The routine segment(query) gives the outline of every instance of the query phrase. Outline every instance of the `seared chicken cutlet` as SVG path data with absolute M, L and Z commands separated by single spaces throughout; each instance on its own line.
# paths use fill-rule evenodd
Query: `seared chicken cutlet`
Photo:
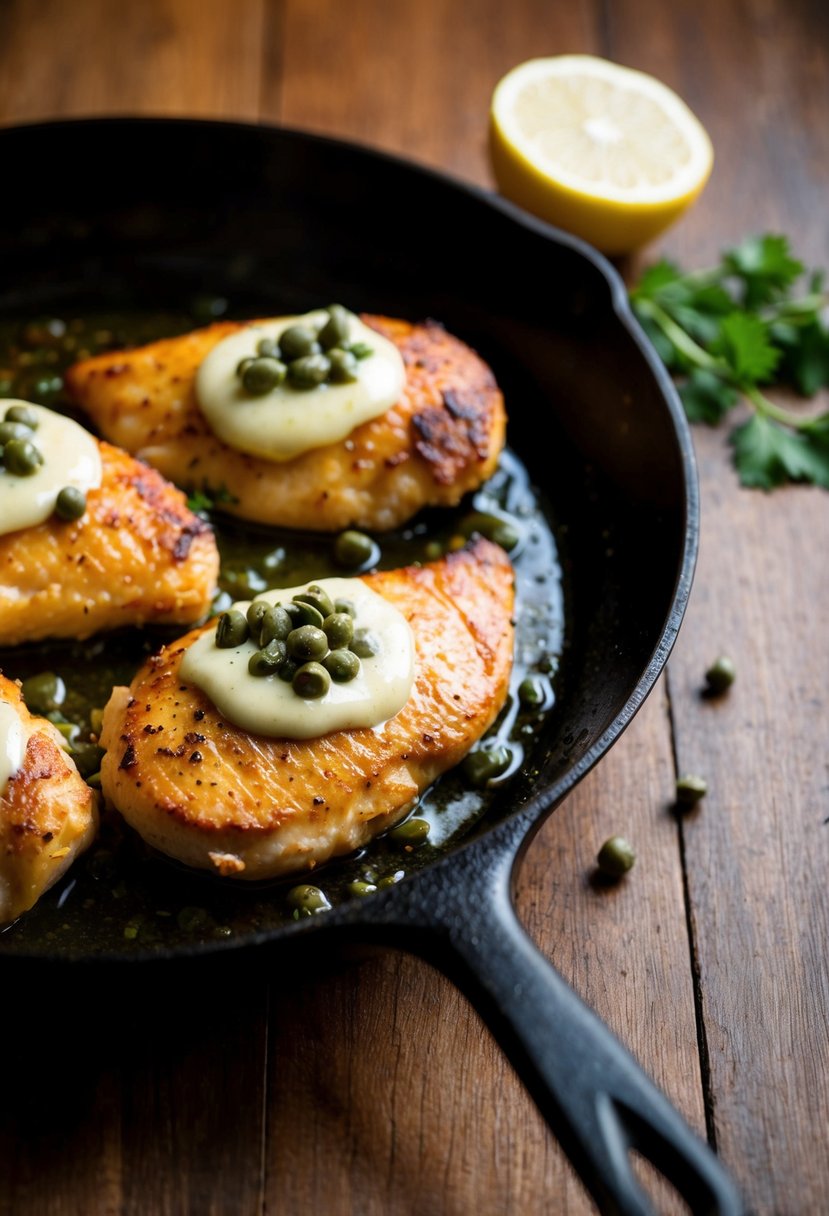
M 506 699 L 513 652 L 513 570 L 502 549 L 481 539 L 433 564 L 365 575 L 360 581 L 400 613 L 413 638 L 413 680 L 408 698 L 395 716 L 374 727 L 339 729 L 315 738 L 283 738 L 250 733 L 233 724 L 204 693 L 181 677 L 182 660 L 213 625 L 192 632 L 149 659 L 129 688 L 116 689 L 104 713 L 102 783 L 105 796 L 150 845 L 187 864 L 244 879 L 263 879 L 305 869 L 356 849 L 403 816 L 438 775 L 458 763 L 493 722 Z
M 84 514 L 72 521 L 52 515 L 41 523 L 0 534 L 0 647 L 52 637 L 85 638 L 99 631 L 147 623 L 194 623 L 207 613 L 215 589 L 219 562 L 215 540 L 207 524 L 187 508 L 183 494 L 150 468 L 107 443 L 100 443 L 101 484 L 87 492 Z
M 260 523 L 334 532 L 354 525 L 377 531 L 396 527 L 425 505 L 453 505 L 492 474 L 505 439 L 504 401 L 489 368 L 469 347 L 433 322 L 419 325 L 377 316 L 362 316 L 362 324 L 391 343 L 402 357 L 401 390 L 381 414 L 344 431 L 343 436 L 287 458 L 266 458 L 254 447 L 240 450 L 217 436 L 200 407 L 197 389 L 198 369 L 216 347 L 246 327 L 221 322 L 179 338 L 166 339 L 134 350 L 96 356 L 70 368 L 66 382 L 73 397 L 103 435 L 148 462 L 179 485 L 208 492 L 222 488 L 221 509 Z M 323 390 L 295 394 L 302 412 L 313 409 Z M 355 381 L 374 368 L 369 357 L 352 376 Z M 238 418 L 247 408 L 236 401 L 229 412 Z
M 91 843 L 97 827 L 97 796 L 84 781 L 61 746 L 61 733 L 48 720 L 31 715 L 23 702 L 19 685 L 0 674 L 0 924 L 8 923 L 32 907 L 42 893 L 63 875 L 77 855 Z

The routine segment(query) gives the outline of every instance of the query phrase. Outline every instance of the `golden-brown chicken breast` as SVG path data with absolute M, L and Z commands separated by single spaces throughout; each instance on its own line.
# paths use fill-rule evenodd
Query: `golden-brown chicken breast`
M 51 637 L 85 638 L 101 630 L 148 623 L 193 623 L 206 615 L 215 589 L 219 563 L 216 543 L 208 524 L 188 509 L 183 494 L 152 469 L 111 445 L 101 442 L 102 484 L 88 493 L 86 511 L 80 519 L 66 523 L 54 516 L 43 523 L 0 536 L 0 647 Z
M 0 674 L 0 925 L 10 922 L 32 907 L 43 892 L 53 885 L 91 842 L 97 827 L 97 795 L 81 778 L 75 766 L 61 746 L 61 734 L 47 719 L 31 716 L 23 702 L 19 685 Z
M 116 689 L 104 713 L 102 783 L 106 797 L 151 845 L 190 865 L 245 879 L 268 878 L 304 869 L 353 850 L 402 817 L 436 776 L 459 762 L 493 722 L 506 698 L 513 652 L 513 571 L 504 551 L 486 540 L 480 540 L 432 564 L 363 576 L 367 585 L 403 613 L 413 632 L 415 651 L 414 682 L 410 697 L 398 714 L 380 727 L 336 731 L 315 739 L 279 739 L 249 734 L 230 724 L 203 693 L 182 681 L 179 670 L 184 654 L 209 625 L 164 648 L 141 669 L 129 689 Z
M 405 364 L 406 386 L 398 402 L 380 416 L 355 428 L 345 440 L 305 452 L 279 464 L 231 448 L 214 435 L 198 406 L 193 383 L 200 364 L 219 342 L 242 328 L 236 323 L 218 323 L 179 338 L 166 339 L 135 350 L 97 355 L 70 368 L 65 381 L 73 397 L 104 436 L 143 459 L 181 486 L 208 492 L 223 488 L 222 510 L 267 524 L 333 532 L 353 525 L 373 530 L 392 529 L 428 505 L 453 505 L 492 474 L 504 442 L 505 418 L 503 399 L 490 369 L 469 347 L 434 322 L 418 325 L 376 316 L 362 316 L 362 321 L 397 345 Z

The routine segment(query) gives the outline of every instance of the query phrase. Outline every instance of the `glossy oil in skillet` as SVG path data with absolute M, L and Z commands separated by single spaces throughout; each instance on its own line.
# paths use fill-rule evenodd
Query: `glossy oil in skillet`
M 273 282 L 289 285 L 285 311 L 304 311 L 329 298 L 391 316 L 438 317 L 491 363 L 510 403 L 510 442 L 557 517 L 571 611 L 556 700 L 536 749 L 474 832 L 422 872 L 367 899 L 266 931 L 252 927 L 229 944 L 279 947 L 306 937 L 392 942 L 428 956 L 467 991 L 498 1037 L 602 1212 L 641 1216 L 652 1211 L 630 1167 L 628 1148 L 635 1147 L 670 1178 L 694 1212 L 735 1216 L 741 1209 L 736 1190 L 712 1154 L 529 942 L 513 914 L 509 888 L 524 846 L 545 815 L 613 743 L 654 684 L 676 636 L 688 596 L 697 538 L 696 486 L 689 437 L 671 384 L 629 317 L 620 281 L 597 255 L 477 192 L 390 158 L 314 137 L 231 124 L 105 120 L 0 133 L 11 164 L 37 154 L 69 177 L 71 164 L 99 162 L 116 132 L 122 157 L 110 170 L 106 200 L 85 181 L 57 210 L 46 196 L 24 189 L 14 198 L 12 222 L 0 239 L 4 270 L 0 301 L 20 304 L 19 282 L 26 282 L 30 300 L 54 300 L 59 285 L 81 305 L 84 285 L 94 282 L 96 297 L 158 303 L 162 283 L 169 303 L 210 286 L 250 315 L 270 310 Z M 170 166 L 161 200 L 150 189 L 139 199 L 130 165 L 159 160 Z M 225 943 L 215 939 L 172 949 L 172 958 L 211 958 Z M 113 963 L 147 956 L 123 948 L 100 952 Z M 32 943 L 17 951 L 20 963 L 51 952 Z M 78 956 L 94 956 L 98 927 L 89 923 L 90 939 Z M 212 170 L 218 157 L 225 170 L 220 187 Z

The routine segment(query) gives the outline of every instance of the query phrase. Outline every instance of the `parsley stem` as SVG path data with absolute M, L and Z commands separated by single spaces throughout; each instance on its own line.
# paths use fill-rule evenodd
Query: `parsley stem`
M 742 392 L 755 408 L 758 413 L 795 430 L 806 429 L 813 420 L 809 417 L 803 418 L 793 415 L 775 404 L 754 386 L 741 386 Z
M 728 373 L 728 367 L 725 361 L 716 359 L 706 351 L 658 304 L 651 300 L 641 300 L 638 307 L 644 311 L 657 323 L 674 346 L 694 364 L 704 369 L 719 373 Z

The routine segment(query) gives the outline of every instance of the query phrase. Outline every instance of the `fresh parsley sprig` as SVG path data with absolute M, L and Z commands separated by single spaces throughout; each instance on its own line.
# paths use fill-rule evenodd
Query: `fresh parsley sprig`
M 647 269 L 630 293 L 633 310 L 676 382 L 689 420 L 716 425 L 741 399 L 753 410 L 751 418 L 734 427 L 730 436 L 741 484 L 768 490 L 787 482 L 808 482 L 829 489 L 829 412 L 807 418 L 777 405 L 761 390 L 768 386 L 788 386 L 804 397 L 811 397 L 829 383 L 829 335 L 825 315 L 829 298 L 823 289 L 823 272 L 810 273 L 805 291 L 795 292 L 806 268 L 792 256 L 785 236 L 768 234 L 751 237 L 723 253 L 717 267 L 688 273 L 666 259 Z

